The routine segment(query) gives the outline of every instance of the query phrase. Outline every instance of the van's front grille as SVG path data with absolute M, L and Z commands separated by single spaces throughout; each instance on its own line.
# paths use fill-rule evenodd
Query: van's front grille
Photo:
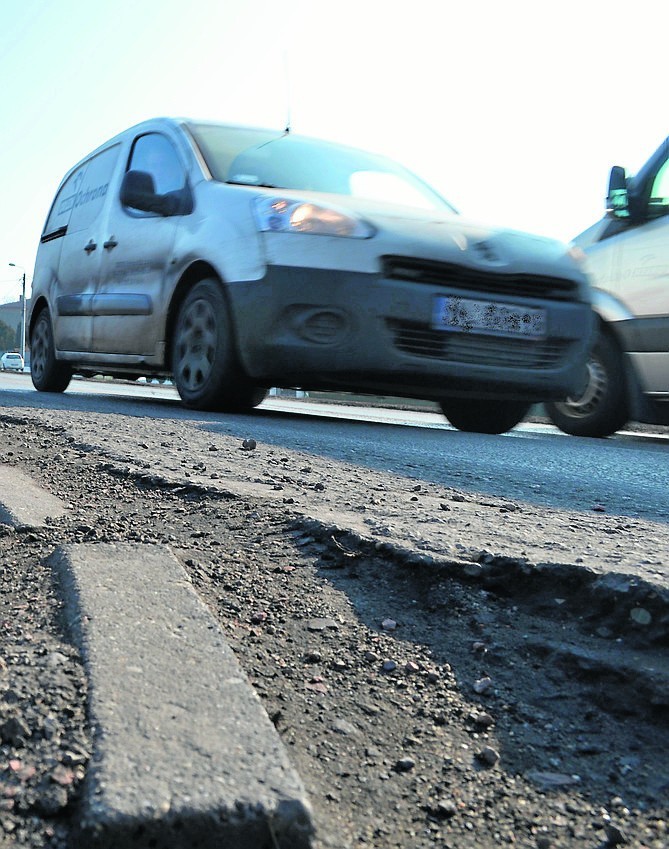
M 394 346 L 403 352 L 422 357 L 478 365 L 493 365 L 503 367 L 539 370 L 555 368 L 560 365 L 568 352 L 569 342 L 561 340 L 543 341 L 481 335 L 472 333 L 458 333 L 434 330 L 421 323 L 389 319 L 385 322 L 392 334 Z
M 382 260 L 383 275 L 387 278 L 437 286 L 442 286 L 484 293 L 497 293 L 506 296 L 531 297 L 550 300 L 567 301 L 574 300 L 578 285 L 575 281 L 569 279 L 520 273 L 507 273 L 464 267 L 464 266 L 407 257 L 385 256 Z

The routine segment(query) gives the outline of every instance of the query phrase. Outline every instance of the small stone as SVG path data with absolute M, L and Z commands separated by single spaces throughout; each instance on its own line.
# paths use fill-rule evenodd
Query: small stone
M 396 670 L 397 666 L 396 662 L 390 659 L 385 659 L 382 665 L 383 672 L 391 672 Z
M 251 451 L 256 449 L 257 445 L 256 439 L 248 438 L 244 439 L 241 445 L 241 449 L 247 451 Z
M 546 835 L 538 835 L 536 838 L 536 843 L 537 849 L 550 849 L 551 843 L 551 839 Z
M 628 842 L 628 839 L 624 832 L 617 826 L 611 823 L 606 823 L 605 828 L 605 832 L 607 840 L 609 846 L 615 846 L 624 844 Z
M 268 614 L 264 611 L 255 611 L 251 616 L 251 624 L 259 624 L 263 623 L 267 620 Z
M 630 611 L 630 618 L 636 623 L 644 626 L 649 625 L 652 621 L 652 614 L 647 610 L 637 606 Z
M 394 619 L 387 618 L 382 621 L 381 626 L 382 630 L 393 630 L 397 627 L 397 623 Z
M 494 766 L 499 761 L 500 755 L 494 748 L 487 746 L 483 748 L 483 749 L 476 753 L 476 759 L 485 766 Z
M 318 663 L 322 660 L 322 656 L 319 652 L 313 651 L 308 653 L 304 655 L 304 663 Z
M 413 661 L 408 661 L 405 665 L 404 669 L 408 673 L 417 673 L 420 669 L 419 665 Z
M 332 725 L 332 730 L 336 733 L 341 734 L 345 736 L 355 735 L 357 731 L 354 725 L 347 721 L 342 719 L 336 719 Z
M 433 815 L 440 819 L 450 819 L 456 815 L 457 811 L 457 805 L 451 800 L 439 800 L 432 810 Z
M 75 778 L 75 774 L 74 770 L 59 763 L 52 771 L 50 775 L 52 781 L 62 786 L 68 786 L 74 783 Z
M 372 651 L 368 650 L 365 651 L 363 656 L 366 661 L 370 663 L 375 663 L 380 660 L 380 656 L 376 653 Z
M 314 692 L 324 694 L 328 692 L 328 688 L 321 677 L 314 677 L 306 684 L 306 688 Z
M 492 687 L 492 679 L 486 676 L 479 679 L 474 682 L 473 687 L 474 691 L 478 694 L 484 694 L 490 691 Z
M 412 770 L 415 766 L 415 759 L 408 757 L 404 757 L 397 761 L 394 768 L 396 772 L 407 772 Z
M 468 719 L 481 728 L 488 728 L 495 724 L 492 716 L 485 712 L 472 712 L 468 715 Z
M 49 788 L 49 790 L 41 794 L 36 800 L 34 806 L 35 810 L 43 816 L 53 817 L 60 813 L 68 804 L 68 795 L 66 789 L 58 784 Z
M 336 630 L 340 627 L 333 619 L 325 617 L 311 619 L 307 623 L 307 629 L 312 632 L 319 632 L 331 629 Z
M 9 717 L 0 727 L 0 737 L 2 741 L 16 747 L 25 745 L 26 740 L 31 737 L 31 731 L 27 724 L 19 717 Z
M 531 771 L 526 774 L 528 779 L 538 784 L 545 789 L 550 789 L 578 784 L 580 780 L 579 776 L 547 771 Z

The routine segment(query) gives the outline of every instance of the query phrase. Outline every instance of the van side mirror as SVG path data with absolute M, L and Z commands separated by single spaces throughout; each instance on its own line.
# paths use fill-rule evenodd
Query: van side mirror
M 121 203 L 125 206 L 142 211 L 151 212 L 166 216 L 191 213 L 193 207 L 192 197 L 187 187 L 162 195 L 156 193 L 154 181 L 152 175 L 147 172 L 131 170 L 125 173 L 121 186 L 120 195 Z
M 610 173 L 607 200 L 607 213 L 618 218 L 625 218 L 630 216 L 629 205 L 628 189 L 625 169 L 620 166 L 613 166 Z
M 130 170 L 124 174 L 120 192 L 120 200 L 123 205 L 138 210 L 163 214 L 162 209 L 161 197 L 156 194 L 153 178 L 148 172 Z

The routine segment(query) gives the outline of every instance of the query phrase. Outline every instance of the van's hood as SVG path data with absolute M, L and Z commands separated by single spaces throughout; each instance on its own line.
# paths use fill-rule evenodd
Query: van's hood
M 494 226 L 466 218 L 448 210 L 431 210 L 402 206 L 339 195 L 274 190 L 267 193 L 279 197 L 299 199 L 352 212 L 373 226 L 377 233 L 369 242 L 373 243 L 375 255 L 394 254 L 454 263 L 506 273 L 521 273 L 551 276 L 562 276 L 582 282 L 584 278 L 581 268 L 569 253 L 568 246 L 557 240 Z

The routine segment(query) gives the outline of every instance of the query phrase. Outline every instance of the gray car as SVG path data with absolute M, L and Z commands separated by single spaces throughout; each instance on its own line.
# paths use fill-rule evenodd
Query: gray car
M 598 316 L 596 340 L 579 388 L 562 401 L 547 405 L 549 416 L 563 431 L 575 435 L 598 437 L 610 436 L 631 420 L 653 424 L 669 425 L 669 142 L 668 138 L 634 177 L 627 178 L 624 169 L 618 166 L 611 169 L 606 214 L 603 219 L 576 238 L 575 242 L 587 255 L 586 267 L 593 286 L 593 304 Z
M 172 378 L 185 405 L 206 410 L 247 410 L 260 403 L 270 386 L 399 395 L 438 401 L 450 422 L 460 429 L 497 433 L 513 428 L 534 402 L 560 398 L 574 390 L 582 372 L 594 324 L 588 281 L 574 253 L 556 241 L 466 221 L 436 192 L 398 164 L 374 154 L 287 132 L 161 118 L 133 127 L 99 147 L 68 173 L 58 189 L 44 228 L 36 262 L 29 329 L 34 386 L 43 391 L 63 391 L 73 373 Z

